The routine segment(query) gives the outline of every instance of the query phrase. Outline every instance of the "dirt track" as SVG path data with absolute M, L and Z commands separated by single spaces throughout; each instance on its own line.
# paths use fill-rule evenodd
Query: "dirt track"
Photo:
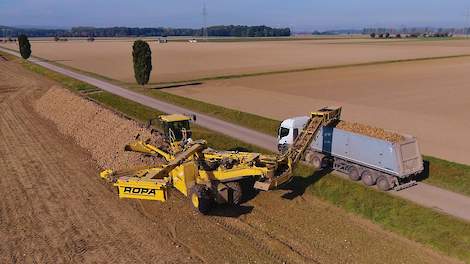
M 440 263 L 453 261 L 417 244 L 388 233 L 367 221 L 358 218 L 307 195 L 295 196 L 285 199 L 281 197 L 289 191 L 279 191 L 261 194 L 237 211 L 221 208 L 213 213 L 218 216 L 203 217 L 193 212 L 188 203 L 180 194 L 172 191 L 170 200 L 166 203 L 117 200 L 115 190 L 97 178 L 98 169 L 88 152 L 74 144 L 72 139 L 60 134 L 55 125 L 44 119 L 33 110 L 32 103 L 50 87 L 55 85 L 19 68 L 14 62 L 0 62 L 0 137 L 0 168 L 3 173 L 0 179 L 0 194 L 3 198 L 0 202 L 0 262 L 5 263 L 109 262 L 192 263 L 202 262 L 213 263 L 273 263 L 285 261 L 296 263 L 339 263 L 343 262 L 374 263 L 378 260 L 394 263 Z
M 469 41 L 404 41 L 356 40 L 344 39 L 338 40 L 280 41 L 205 43 L 171 42 L 166 44 L 150 43 L 153 53 L 153 69 L 150 82 L 165 82 L 231 74 L 235 74 L 338 65 L 376 61 L 470 54 Z M 131 59 L 132 41 L 96 41 L 92 43 L 84 41 L 69 41 L 67 42 L 32 42 L 33 55 L 83 70 L 99 74 L 114 79 L 126 82 L 135 83 Z M 15 43 L 1 45 L 11 48 L 16 49 Z

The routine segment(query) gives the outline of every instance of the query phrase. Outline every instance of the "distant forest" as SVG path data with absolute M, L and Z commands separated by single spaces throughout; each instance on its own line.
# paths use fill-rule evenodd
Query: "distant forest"
M 18 35 L 25 34 L 30 37 L 116 37 L 125 37 L 134 36 L 139 37 L 162 36 L 203 36 L 203 29 L 177 28 L 140 28 L 118 27 L 103 28 L 87 27 L 75 27 L 69 30 L 61 29 L 29 29 L 6 27 L 0 26 L 0 33 L 3 34 L 2 30 L 5 29 L 6 36 L 11 37 L 17 37 Z M 227 26 L 212 26 L 207 28 L 207 36 L 230 37 L 269 37 L 290 36 L 291 32 L 289 28 L 273 28 L 266 26 L 252 26 L 231 25 Z

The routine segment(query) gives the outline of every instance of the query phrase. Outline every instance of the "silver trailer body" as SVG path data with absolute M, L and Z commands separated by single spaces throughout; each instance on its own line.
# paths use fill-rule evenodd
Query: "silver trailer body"
M 311 144 L 310 149 L 322 153 L 326 155 L 335 157 L 378 171 L 400 178 L 405 178 L 412 175 L 415 175 L 423 171 L 423 162 L 416 138 L 408 135 L 402 135 L 403 140 L 395 143 L 355 133 L 332 127 L 323 127 L 315 140 Z

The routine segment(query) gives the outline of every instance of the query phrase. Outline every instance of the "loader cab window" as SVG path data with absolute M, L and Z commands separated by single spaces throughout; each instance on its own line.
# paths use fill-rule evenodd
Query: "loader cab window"
M 289 131 L 290 131 L 289 129 L 284 127 L 280 127 L 279 132 L 279 139 L 283 138 L 289 135 Z
M 183 130 L 186 130 L 186 137 L 189 138 L 191 137 L 190 125 L 188 120 L 184 120 L 186 121 L 179 121 L 175 122 L 165 123 L 165 135 L 168 139 L 169 135 L 169 130 L 173 131 L 175 138 L 176 141 L 181 141 L 183 138 Z

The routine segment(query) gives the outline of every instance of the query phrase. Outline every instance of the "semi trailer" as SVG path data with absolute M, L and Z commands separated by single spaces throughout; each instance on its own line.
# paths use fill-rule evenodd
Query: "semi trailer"
M 322 126 L 304 153 L 303 160 L 319 169 L 332 169 L 347 174 L 351 180 L 357 181 L 361 180 L 365 185 L 370 186 L 377 184 L 378 188 L 385 191 L 392 189 L 399 190 L 415 185 L 417 176 L 424 170 L 423 161 L 419 148 L 417 138 L 413 136 L 400 134 L 399 140 L 388 140 L 349 131 L 335 127 L 335 124 Z M 301 116 L 287 119 L 281 122 L 278 132 L 278 149 L 282 153 L 288 149 L 302 131 L 309 118 Z

